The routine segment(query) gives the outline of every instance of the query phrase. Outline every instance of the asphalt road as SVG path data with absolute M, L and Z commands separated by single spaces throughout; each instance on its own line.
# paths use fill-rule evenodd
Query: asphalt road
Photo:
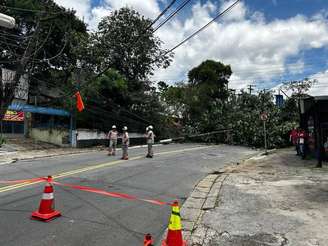
M 171 207 L 154 205 L 140 201 L 134 201 L 104 196 L 64 187 L 56 186 L 55 191 L 56 209 L 60 210 L 63 216 L 48 223 L 30 220 L 31 211 L 37 210 L 45 183 L 15 185 L 1 184 L 0 189 L 0 245 L 12 246 L 69 245 L 79 246 L 90 245 L 112 245 L 119 246 L 142 245 L 144 234 L 150 233 L 158 240 L 167 226 Z M 0 166 L 0 180 L 9 180 L 26 179 L 49 175 L 53 175 L 58 182 L 89 186 L 107 191 L 124 193 L 134 195 L 142 198 L 157 199 L 170 202 L 178 198 L 182 204 L 195 184 L 207 174 L 216 170 L 227 164 L 239 161 L 255 152 L 247 148 L 221 145 L 211 146 L 192 144 L 176 144 L 155 147 L 155 159 L 144 159 L 146 149 L 142 148 L 130 150 L 130 161 L 121 161 L 118 157 L 108 157 L 104 151 L 73 155 L 22 161 L 7 165 Z

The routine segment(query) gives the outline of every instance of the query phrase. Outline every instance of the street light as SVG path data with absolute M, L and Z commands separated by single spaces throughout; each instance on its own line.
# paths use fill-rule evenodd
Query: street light
M 16 23 L 15 24 L 15 19 L 13 17 L 0 13 L 0 26 L 3 27 L 11 29 L 14 28 Z

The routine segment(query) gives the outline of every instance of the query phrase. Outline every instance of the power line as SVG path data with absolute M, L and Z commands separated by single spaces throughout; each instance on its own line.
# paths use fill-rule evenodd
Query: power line
M 177 0 L 172 0 L 168 6 L 167 4 L 167 7 L 157 16 L 147 28 L 148 29 L 154 25 L 167 11 L 171 8 L 176 1 Z
M 155 32 L 159 29 L 164 25 L 171 19 L 186 6 L 191 0 L 186 0 L 179 6 L 178 7 L 174 12 L 173 12 L 162 22 L 152 31 Z
M 27 12 L 42 13 L 50 13 L 57 14 L 62 12 L 55 12 L 37 9 L 29 9 L 16 7 L 4 6 L 5 8 L 18 11 Z
M 175 46 L 168 51 L 167 50 L 166 54 L 170 53 L 182 45 L 190 39 L 192 38 L 205 29 L 219 18 L 236 6 L 241 0 L 237 0 L 222 12 L 220 13 L 216 16 L 209 22 L 198 30 L 191 35 Z

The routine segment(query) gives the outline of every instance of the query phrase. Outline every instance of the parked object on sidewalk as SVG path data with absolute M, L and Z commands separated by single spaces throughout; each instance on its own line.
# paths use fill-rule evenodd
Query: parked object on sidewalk
M 176 200 L 172 205 L 172 211 L 168 227 L 167 238 L 162 242 L 162 246 L 187 246 L 186 241 L 183 241 L 181 220 L 179 204 Z
M 32 219 L 41 220 L 39 221 L 47 222 L 54 219 L 55 218 L 61 216 L 61 214 L 59 211 L 55 210 L 54 195 L 54 190 L 52 184 L 48 181 L 45 187 L 41 202 L 40 201 L 39 209 L 36 211 L 32 213 Z M 53 178 L 49 176 L 48 178 L 51 180 Z
M 128 129 L 125 125 L 122 130 L 123 130 L 122 143 L 122 159 L 124 160 L 128 160 L 128 154 L 129 140 L 129 136 L 127 131 Z
M 116 149 L 117 145 L 118 133 L 115 125 L 112 126 L 112 130 L 110 130 L 108 134 L 109 142 L 109 151 L 108 155 L 116 155 Z

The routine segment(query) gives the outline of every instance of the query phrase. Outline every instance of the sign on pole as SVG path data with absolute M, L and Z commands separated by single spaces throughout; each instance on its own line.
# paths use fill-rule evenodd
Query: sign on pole
M 268 119 L 268 114 L 266 112 L 262 112 L 260 116 L 261 120 L 263 121 L 267 121 Z

